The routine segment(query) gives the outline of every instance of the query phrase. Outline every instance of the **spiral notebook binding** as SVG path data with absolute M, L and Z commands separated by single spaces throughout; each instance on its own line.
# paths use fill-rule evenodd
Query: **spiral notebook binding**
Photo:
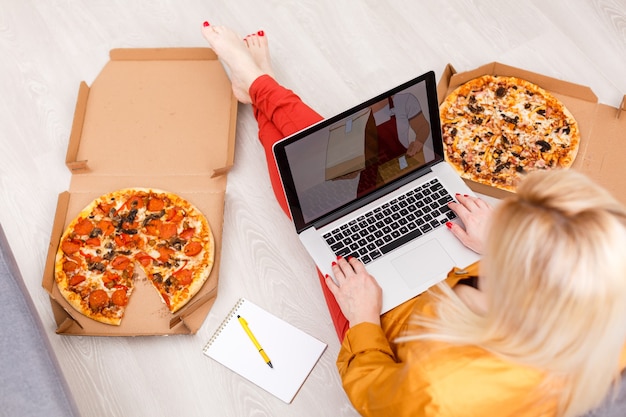
M 245 300 L 244 298 L 240 298 L 235 305 L 230 311 L 217 329 L 211 337 L 203 349 L 204 354 L 209 349 L 212 344 L 217 338 L 232 318 L 236 315 L 237 311 L 242 304 Z

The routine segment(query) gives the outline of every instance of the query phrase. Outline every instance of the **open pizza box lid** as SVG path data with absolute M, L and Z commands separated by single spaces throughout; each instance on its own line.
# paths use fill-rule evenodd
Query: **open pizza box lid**
M 216 298 L 222 243 L 222 228 L 227 173 L 233 164 L 234 156 L 237 102 L 232 93 L 230 81 L 213 51 L 207 48 L 173 48 L 169 49 L 115 49 L 110 52 L 110 59 L 90 87 L 81 82 L 65 165 L 73 172 L 69 189 L 59 196 L 42 284 L 49 294 L 59 334 L 114 336 L 194 334 L 201 326 Z M 60 293 L 54 280 L 54 264 L 60 238 L 70 221 L 95 198 L 110 192 L 128 187 L 141 187 L 173 192 L 194 204 L 207 218 L 215 238 L 215 262 L 209 277 L 199 292 L 178 313 L 172 314 L 144 274 L 137 280 L 121 325 L 115 326 L 99 323 L 80 314 L 69 305 Z
M 626 153 L 626 95 L 618 108 L 599 103 L 597 97 L 590 88 L 499 63 L 493 62 L 472 70 L 458 73 L 449 63 L 446 67 L 438 85 L 438 98 L 440 104 L 455 88 L 472 79 L 486 74 L 517 77 L 534 83 L 550 92 L 568 108 L 578 123 L 581 134 L 580 146 L 572 168 L 583 172 L 614 195 L 622 204 L 626 204 L 626 183 L 622 180 L 626 174 L 626 165 L 623 160 Z M 465 179 L 471 190 L 497 198 L 504 198 L 509 192 Z

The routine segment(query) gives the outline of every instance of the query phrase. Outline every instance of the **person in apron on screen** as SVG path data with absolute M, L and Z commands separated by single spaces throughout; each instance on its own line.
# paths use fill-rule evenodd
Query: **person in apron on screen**
M 430 134 L 430 126 L 422 110 L 419 100 L 415 95 L 408 93 L 399 93 L 388 99 L 372 104 L 365 130 L 365 167 L 360 174 L 357 195 L 360 196 L 374 189 L 383 182 L 388 182 L 399 176 L 404 169 L 416 165 L 420 165 L 425 162 L 424 151 L 424 145 Z

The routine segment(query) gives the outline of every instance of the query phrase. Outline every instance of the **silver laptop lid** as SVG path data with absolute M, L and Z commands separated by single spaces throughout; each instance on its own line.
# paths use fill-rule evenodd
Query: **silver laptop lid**
M 432 165 L 443 160 L 443 152 L 435 77 L 434 72 L 430 71 L 331 118 L 326 119 L 276 143 L 273 149 L 289 208 L 298 233 L 311 226 L 320 227 L 376 199 L 430 171 Z

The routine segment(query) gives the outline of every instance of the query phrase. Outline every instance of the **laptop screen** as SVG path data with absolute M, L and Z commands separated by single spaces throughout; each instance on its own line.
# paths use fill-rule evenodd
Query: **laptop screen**
M 274 151 L 290 210 L 298 232 L 332 213 L 335 218 L 358 205 L 364 205 L 387 192 L 386 186 L 400 186 L 416 177 L 425 168 L 443 159 L 443 153 L 434 73 L 431 71 L 334 117 L 326 119 L 275 144 Z

